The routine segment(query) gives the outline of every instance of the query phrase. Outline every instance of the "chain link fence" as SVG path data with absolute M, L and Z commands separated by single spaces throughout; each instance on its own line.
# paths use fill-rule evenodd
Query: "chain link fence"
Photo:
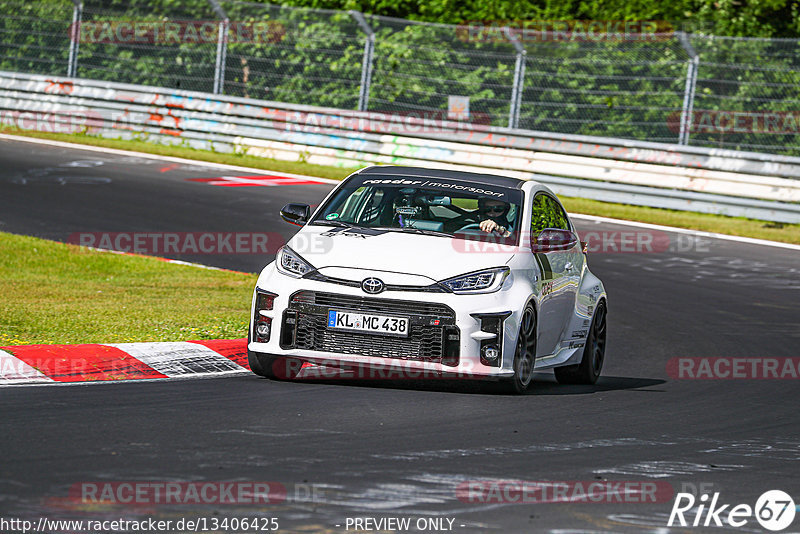
M 0 70 L 89 78 L 354 110 L 441 116 L 453 113 L 472 122 L 524 129 L 800 155 L 800 40 L 714 37 L 668 31 L 560 39 L 547 32 L 521 31 L 512 24 L 454 26 L 411 21 L 351 12 L 298 8 L 225 0 L 72 0 L 0 0 L 5 15 L 0 21 Z

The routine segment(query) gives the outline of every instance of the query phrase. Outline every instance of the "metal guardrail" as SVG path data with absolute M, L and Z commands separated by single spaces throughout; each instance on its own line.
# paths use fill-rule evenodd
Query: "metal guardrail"
M 425 112 L 452 109 L 484 117 L 494 126 L 785 154 L 800 156 L 800 120 L 797 89 L 800 71 L 799 39 L 725 37 L 706 34 L 702 26 L 683 21 L 678 28 L 664 21 L 571 21 L 503 20 L 465 21 L 456 25 L 407 20 L 357 12 L 300 7 L 236 0 L 206 0 L 155 2 L 112 2 L 108 0 L 0 0 L 0 70 L 101 80 L 364 111 Z
M 73 78 L 60 78 L 0 71 L 0 122 L 26 128 L 90 133 L 114 138 L 145 138 L 162 143 L 343 167 L 373 164 L 396 164 L 459 169 L 502 174 L 541 181 L 563 195 L 673 209 L 721 214 L 800 224 L 800 158 L 754 153 L 508 129 L 441 119 L 427 120 L 411 117 L 297 105 L 153 87 Z

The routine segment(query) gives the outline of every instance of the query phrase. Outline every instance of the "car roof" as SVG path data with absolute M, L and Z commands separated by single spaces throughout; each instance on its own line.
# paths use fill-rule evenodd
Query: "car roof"
M 468 182 L 476 184 L 500 186 L 517 189 L 521 189 L 525 181 L 520 179 L 504 176 L 489 174 L 475 173 L 462 171 L 404 166 L 373 166 L 362 170 L 357 173 L 359 175 L 373 175 L 407 177 L 418 177 L 447 179 Z

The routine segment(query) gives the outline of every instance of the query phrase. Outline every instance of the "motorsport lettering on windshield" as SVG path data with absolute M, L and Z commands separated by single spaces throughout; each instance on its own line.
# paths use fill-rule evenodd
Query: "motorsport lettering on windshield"
M 364 179 L 362 185 L 394 185 L 411 186 L 417 188 L 438 188 L 459 191 L 463 191 L 475 194 L 491 196 L 498 198 L 502 198 L 506 196 L 506 192 L 498 191 L 480 187 L 476 187 L 455 181 L 450 181 L 438 180 L 434 181 L 426 180 L 413 180 L 401 178 L 397 179 L 392 178 L 390 179 Z

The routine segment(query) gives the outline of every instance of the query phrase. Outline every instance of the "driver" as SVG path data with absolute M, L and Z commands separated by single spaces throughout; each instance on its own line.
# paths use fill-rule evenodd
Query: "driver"
M 503 201 L 496 199 L 481 197 L 478 201 L 478 209 L 482 220 L 479 224 L 480 229 L 487 233 L 495 232 L 504 237 L 510 236 L 511 232 L 508 226 L 507 216 L 510 209 L 510 205 Z

